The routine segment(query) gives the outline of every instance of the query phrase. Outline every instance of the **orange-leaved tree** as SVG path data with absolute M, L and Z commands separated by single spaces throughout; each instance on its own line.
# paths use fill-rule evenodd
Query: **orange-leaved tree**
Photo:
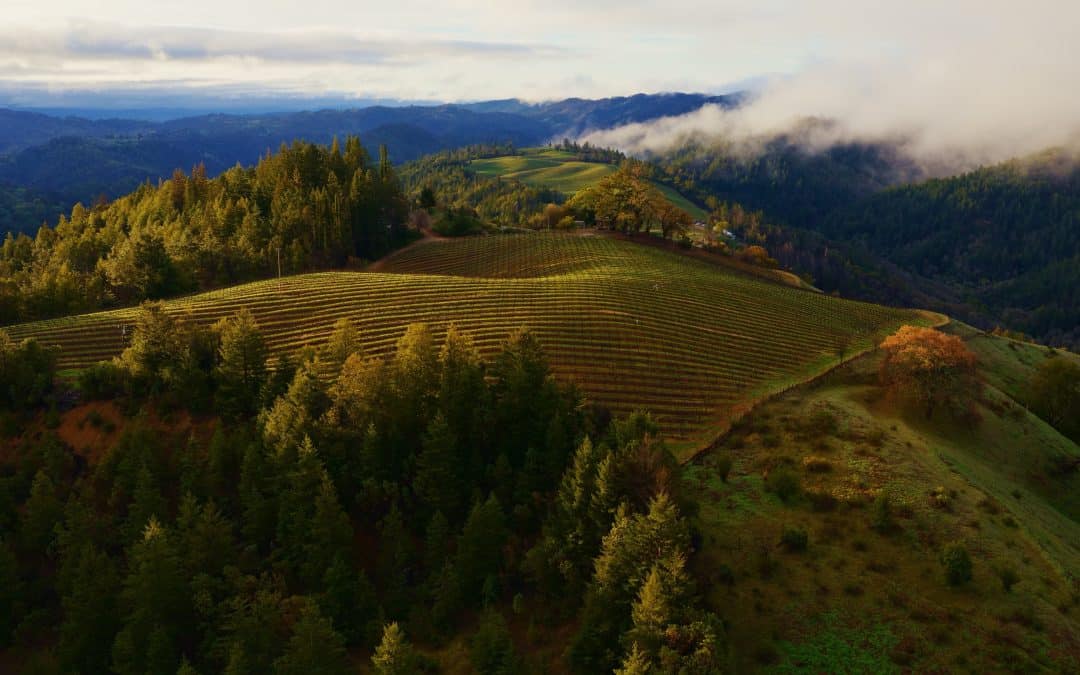
M 982 389 L 976 374 L 976 357 L 958 336 L 947 335 L 935 329 L 906 325 L 884 340 L 880 346 L 886 352 L 879 371 L 882 384 L 897 394 L 912 398 L 924 407 L 928 419 L 939 405 L 945 405 L 956 411 L 961 411 Z

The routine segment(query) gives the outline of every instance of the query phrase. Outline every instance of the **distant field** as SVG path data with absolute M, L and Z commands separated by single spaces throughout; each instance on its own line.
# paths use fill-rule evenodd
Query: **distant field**
M 438 333 L 451 321 L 474 335 L 483 352 L 491 354 L 512 329 L 526 325 L 538 334 L 558 376 L 576 382 L 590 398 L 621 413 L 643 406 L 653 412 L 683 454 L 711 438 L 711 433 L 746 401 L 813 375 L 834 364 L 841 349 L 850 354 L 903 324 L 925 321 L 920 313 L 833 298 L 757 279 L 673 253 L 602 237 L 547 232 L 420 242 L 384 260 L 379 272 L 334 272 L 302 275 L 254 283 L 168 302 L 169 310 L 207 324 L 247 306 L 254 313 L 275 353 L 325 341 L 335 320 L 348 316 L 358 321 L 368 353 L 386 353 L 410 322 L 429 322 Z M 75 369 L 118 354 L 123 347 L 122 325 L 132 322 L 136 309 L 126 309 L 13 326 L 8 331 L 16 339 L 32 336 L 61 347 L 60 368 Z
M 526 149 L 519 155 L 473 160 L 470 165 L 477 174 L 489 176 L 501 176 L 518 180 L 531 186 L 549 188 L 569 195 L 594 184 L 617 170 L 616 165 L 577 161 L 572 154 L 564 151 L 547 149 Z M 704 220 L 708 214 L 672 188 L 656 183 L 656 187 L 672 202 L 685 210 L 698 220 Z

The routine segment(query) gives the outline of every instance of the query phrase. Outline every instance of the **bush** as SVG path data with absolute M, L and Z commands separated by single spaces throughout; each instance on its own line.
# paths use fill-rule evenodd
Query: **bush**
M 1011 593 L 1013 586 L 1021 580 L 1018 574 L 1013 568 L 1007 566 L 1003 566 L 997 569 L 997 575 L 1002 585 L 1003 590 L 1007 593 Z
M 793 527 L 785 527 L 780 537 L 781 545 L 790 552 L 797 552 L 806 551 L 808 544 L 808 534 L 804 529 Z
M 944 569 L 946 582 L 951 586 L 961 586 L 972 580 L 972 561 L 965 547 L 960 544 L 950 544 L 943 551 L 941 555 L 941 563 Z
M 722 454 L 716 459 L 714 467 L 723 483 L 727 483 L 733 463 L 730 456 L 726 454 Z
M 801 484 L 799 476 L 794 471 L 787 467 L 778 467 L 769 472 L 765 479 L 765 484 L 766 490 L 775 494 L 784 502 L 788 503 L 797 498 L 801 491 Z
M 822 457 L 816 456 L 808 456 L 803 459 L 803 465 L 806 471 L 814 473 L 824 473 L 832 470 L 832 465 L 830 461 Z
M 121 394 L 125 391 L 127 382 L 127 374 L 125 370 L 112 361 L 103 361 L 88 367 L 79 373 L 77 385 L 83 397 L 89 400 L 98 400 L 112 398 Z
M 871 527 L 879 532 L 885 533 L 891 531 L 893 527 L 892 507 L 890 497 L 883 492 L 878 494 L 874 501 L 871 516 Z

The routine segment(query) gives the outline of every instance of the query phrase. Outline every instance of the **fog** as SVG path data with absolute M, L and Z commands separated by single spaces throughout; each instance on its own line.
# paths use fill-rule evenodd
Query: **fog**
M 582 140 L 639 154 L 664 151 L 689 140 L 707 143 L 723 142 L 735 150 L 753 153 L 761 141 L 786 133 L 813 151 L 849 141 L 894 143 L 915 160 L 938 172 L 995 162 L 1057 146 L 1076 147 L 1080 133 L 1080 60 L 1075 36 L 1080 28 L 1080 2 L 978 3 L 957 2 L 957 6 L 926 13 L 926 26 L 911 20 L 912 11 L 897 17 L 894 28 L 878 26 L 877 38 L 857 49 L 805 67 L 794 74 L 772 78 L 738 109 L 725 110 L 713 105 L 683 116 L 587 133 Z

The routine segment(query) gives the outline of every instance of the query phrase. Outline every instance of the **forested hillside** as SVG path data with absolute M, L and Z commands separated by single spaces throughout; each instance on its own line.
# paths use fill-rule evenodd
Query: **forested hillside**
M 987 328 L 1000 324 L 1052 343 L 1077 347 L 1080 310 L 1074 301 L 1080 292 L 1077 259 L 1080 254 L 1080 172 L 1075 167 L 1075 157 L 1056 151 L 947 178 L 918 181 L 921 171 L 887 146 L 838 146 L 823 152 L 810 152 L 784 139 L 765 146 L 760 153 L 751 155 L 726 149 L 688 146 L 660 160 L 675 184 L 690 194 L 738 203 L 762 212 L 772 225 L 755 233 L 780 262 L 812 275 L 823 289 L 880 302 L 921 305 L 953 313 Z
M 130 346 L 119 359 L 85 371 L 78 384 L 84 399 L 97 399 L 38 425 L 36 411 L 71 396 L 52 376 L 50 358 L 31 341 L 18 346 L 0 338 L 1 394 L 18 385 L 19 399 L 0 398 L 2 418 L 34 433 L 0 441 L 0 630 L 4 662 L 69 672 L 136 674 L 204 672 L 300 674 L 354 672 L 361 658 L 384 674 L 435 672 L 434 654 L 476 672 L 609 672 L 620 664 L 661 664 L 669 672 L 717 672 L 728 662 L 723 624 L 701 607 L 691 565 L 694 552 L 687 503 L 674 460 L 647 414 L 615 420 L 588 411 L 575 389 L 553 381 L 540 343 L 527 330 L 512 333 L 489 363 L 481 359 L 470 336 L 451 327 L 440 344 L 426 325 L 409 325 L 385 359 L 363 354 L 355 325 L 343 319 L 326 343 L 268 365 L 265 341 L 250 313 L 242 312 L 208 329 L 191 326 L 150 305 L 142 309 Z
M 356 137 L 349 137 L 343 148 L 335 141 L 330 148 L 299 142 L 265 157 L 253 168 L 236 167 L 211 180 L 200 164 L 189 174 L 179 171 L 158 186 L 144 184 L 134 192 L 113 202 L 101 201 L 89 207 L 78 205 L 55 225 L 40 228 L 35 237 L 8 235 L 0 249 L 0 315 L 8 322 L 124 304 L 268 276 L 346 265 L 350 259 L 375 259 L 405 241 L 408 206 L 385 149 L 374 163 Z

